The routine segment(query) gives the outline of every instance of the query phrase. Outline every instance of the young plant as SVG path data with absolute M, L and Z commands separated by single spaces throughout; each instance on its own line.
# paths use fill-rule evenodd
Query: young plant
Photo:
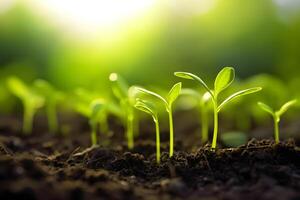
M 295 99 L 290 101 L 289 101 L 282 106 L 279 110 L 275 111 L 269 106 L 261 102 L 258 102 L 258 106 L 263 110 L 268 113 L 273 117 L 274 125 L 274 134 L 275 142 L 278 143 L 279 143 L 279 127 L 280 117 L 292 106 L 297 103 L 297 100 Z
M 156 136 L 156 158 L 158 165 L 160 162 L 160 133 L 158 117 L 157 111 L 156 109 L 150 102 L 139 99 L 136 99 L 136 101 L 135 108 L 136 108 L 142 111 L 151 115 L 155 124 Z
M 57 113 L 56 109 L 58 102 L 62 100 L 63 96 L 63 94 L 55 89 L 54 88 L 51 84 L 44 80 L 39 79 L 34 82 L 34 86 L 38 93 L 45 98 L 45 102 L 46 112 L 48 120 L 48 124 L 49 130 L 51 133 L 57 133 L 58 131 L 58 126 Z
M 211 98 L 209 93 L 207 92 L 205 92 L 202 96 L 196 91 L 192 89 L 187 89 L 185 88 L 181 90 L 181 95 L 189 95 L 195 97 L 199 103 L 199 107 L 201 118 L 201 135 L 202 143 L 206 143 L 208 140 L 209 123 L 208 114 L 209 108 L 210 108 L 208 104 Z
M 89 118 L 90 118 L 89 123 L 91 127 L 92 132 L 91 133 L 91 140 L 92 146 L 94 146 L 98 144 L 97 129 L 99 121 L 101 121 L 101 118 L 103 118 L 103 115 L 106 115 L 105 108 L 105 106 L 102 100 L 97 99 L 93 101 L 92 101 L 90 105 L 90 109 Z
M 233 100 L 239 97 L 259 91 L 263 88 L 259 87 L 255 87 L 239 91 L 233 94 L 228 97 L 221 103 L 219 103 L 218 98 L 221 92 L 227 88 L 233 81 L 235 77 L 235 73 L 234 68 L 230 67 L 224 67 L 218 74 L 215 80 L 214 85 L 214 90 L 210 89 L 207 85 L 202 79 L 195 75 L 191 73 L 185 72 L 174 72 L 175 76 L 186 79 L 194 80 L 200 83 L 207 91 L 210 95 L 213 103 L 214 117 L 214 128 L 212 145 L 212 149 L 215 149 L 217 144 L 218 124 L 218 117 L 219 113 L 223 108 L 226 105 Z
M 12 93 L 16 96 L 22 101 L 24 109 L 23 120 L 23 133 L 26 134 L 30 134 L 32 131 L 33 120 L 34 116 L 38 109 L 42 107 L 43 106 L 45 101 L 43 97 L 35 93 L 33 89 L 29 87 L 18 78 L 16 77 L 9 77 L 7 81 L 8 87 Z
M 144 94 L 149 95 L 156 98 L 160 100 L 164 103 L 164 105 L 169 117 L 169 121 L 170 137 L 170 143 L 169 156 L 172 157 L 174 152 L 174 133 L 173 122 L 172 109 L 172 105 L 179 95 L 181 91 L 181 82 L 179 82 L 174 85 L 169 92 L 166 98 L 163 97 L 158 94 L 140 87 L 134 87 L 136 91 L 137 91 Z
M 119 75 L 116 73 L 111 73 L 109 77 L 110 82 L 111 81 L 112 85 L 112 89 L 113 93 L 118 100 L 123 111 L 123 119 L 126 129 L 127 144 L 129 149 L 133 149 L 134 147 L 134 130 L 137 124 L 136 119 L 134 113 L 134 100 L 129 93 L 129 87 L 125 80 Z

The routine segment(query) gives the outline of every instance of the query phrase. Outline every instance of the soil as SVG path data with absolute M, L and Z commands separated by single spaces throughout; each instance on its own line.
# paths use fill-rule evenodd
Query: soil
M 209 145 L 205 145 L 197 149 L 189 148 L 178 142 L 176 148 L 174 156 L 169 159 L 167 140 L 162 145 L 161 165 L 157 164 L 155 158 L 155 143 L 153 138 L 144 139 L 136 142 L 136 146 L 132 151 L 128 150 L 119 132 L 120 140 L 116 139 L 113 143 L 104 143 L 96 147 L 89 147 L 89 135 L 87 131 L 82 134 L 79 126 L 77 132 L 66 137 L 36 132 L 29 136 L 24 136 L 12 125 L 0 128 L 0 200 L 25 199 L 60 200 L 65 199 L 150 199 L 175 199 L 224 200 L 300 200 L 300 150 L 291 139 L 276 145 L 272 140 L 260 140 L 252 139 L 248 143 L 237 148 L 221 148 L 211 152 Z M 116 132 L 123 131 L 116 124 Z

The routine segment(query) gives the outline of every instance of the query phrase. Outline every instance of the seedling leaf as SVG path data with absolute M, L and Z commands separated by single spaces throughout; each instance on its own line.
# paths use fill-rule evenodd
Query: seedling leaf
M 279 111 L 276 112 L 276 115 L 279 117 L 283 114 L 292 106 L 297 103 L 297 100 L 295 99 L 293 100 L 292 100 L 284 104 L 279 110 Z
M 236 98 L 247 95 L 253 93 L 257 92 L 263 89 L 260 87 L 253 87 L 255 88 L 251 88 L 239 91 L 231 95 L 222 102 L 218 107 L 217 111 L 219 112 L 223 107 Z
M 156 113 L 154 106 L 149 102 L 139 99 L 135 100 L 137 101 L 135 105 L 134 104 L 135 108 L 136 108 L 151 115 L 152 117 L 156 117 L 157 114 Z
M 177 99 L 179 95 L 181 90 L 182 84 L 181 82 L 177 83 L 171 88 L 171 89 L 168 94 L 167 100 L 168 98 L 168 103 L 171 104 Z
M 258 102 L 258 106 L 263 110 L 267 112 L 273 116 L 274 116 L 274 110 L 269 106 L 261 102 Z
M 135 86 L 135 90 L 142 93 L 155 97 L 161 100 L 162 101 L 167 105 L 168 105 L 168 102 L 161 96 L 153 92 L 143 88 Z
M 175 72 L 174 75 L 178 77 L 186 79 L 195 80 L 199 82 L 211 95 L 212 97 L 214 96 L 210 89 L 209 88 L 203 80 L 199 77 L 191 73 L 187 72 Z
M 233 81 L 235 77 L 235 73 L 234 68 L 230 67 L 225 67 L 219 72 L 215 80 L 214 87 L 215 96 L 216 96 L 222 91 L 228 87 Z

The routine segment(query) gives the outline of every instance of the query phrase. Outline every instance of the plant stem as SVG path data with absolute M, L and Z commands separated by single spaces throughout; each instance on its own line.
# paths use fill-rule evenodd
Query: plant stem
M 58 129 L 57 117 L 56 112 L 56 108 L 55 103 L 49 103 L 46 109 L 47 109 L 47 113 L 48 121 L 49 131 L 52 133 L 56 133 Z
M 170 137 L 170 144 L 169 157 L 172 157 L 174 152 L 173 153 L 174 149 L 174 135 L 173 122 L 172 109 L 170 105 L 168 109 L 169 121 Z
M 217 106 L 216 99 L 213 103 L 214 107 L 214 130 L 213 134 L 212 149 L 214 150 L 216 148 L 217 142 L 218 126 L 218 115 Z
M 23 130 L 24 134 L 28 135 L 29 134 L 32 132 L 32 128 L 34 113 L 34 108 L 33 110 L 32 106 L 28 106 L 24 105 L 24 109 L 23 124 Z
M 92 131 L 91 136 L 92 146 L 93 146 L 97 145 L 98 141 L 97 140 L 97 123 L 93 124 L 92 122 L 91 125 Z
M 100 129 L 101 133 L 106 134 L 108 134 L 109 130 L 108 126 L 107 117 L 106 113 L 102 113 L 101 117 L 99 119 Z
M 277 119 L 276 118 L 275 116 L 274 119 L 274 133 L 275 143 L 278 144 L 279 142 L 279 123 Z
M 201 122 L 202 136 L 202 142 L 203 144 L 207 142 L 208 140 L 208 126 L 207 111 L 207 107 L 206 109 L 205 104 L 202 104 L 201 111 L 201 118 L 202 124 Z
M 127 118 L 127 131 L 126 136 L 127 134 L 128 147 L 129 149 L 133 149 L 134 147 L 134 142 L 133 127 L 134 120 L 132 115 L 129 115 Z
M 159 124 L 158 119 L 155 119 L 156 133 L 156 156 L 157 162 L 159 165 L 160 161 L 160 135 Z

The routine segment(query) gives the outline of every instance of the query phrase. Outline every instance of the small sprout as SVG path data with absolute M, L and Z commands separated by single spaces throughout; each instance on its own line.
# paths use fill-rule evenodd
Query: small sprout
M 218 102 L 218 98 L 220 93 L 228 87 L 229 87 L 231 83 L 232 83 L 235 77 L 235 73 L 234 68 L 230 67 L 224 67 L 218 74 L 215 80 L 214 85 L 214 90 L 210 89 L 202 79 L 195 75 L 191 73 L 185 72 L 174 72 L 175 76 L 186 79 L 194 80 L 199 82 L 207 91 L 210 95 L 213 103 L 214 113 L 214 128 L 212 145 L 212 149 L 215 149 L 217 144 L 218 124 L 218 115 L 222 108 L 230 102 L 238 97 L 239 97 L 256 92 L 260 91 L 262 88 L 260 87 L 256 87 L 248 89 L 243 90 L 235 93 L 226 98 L 220 105 Z
M 8 86 L 11 92 L 21 100 L 23 104 L 24 109 L 23 122 L 23 133 L 26 134 L 30 134 L 32 131 L 33 119 L 35 114 L 39 108 L 43 107 L 45 101 L 43 97 L 35 93 L 34 90 L 29 87 L 18 78 L 16 77 L 10 77 L 7 81 Z
M 101 121 L 101 117 L 102 119 L 104 114 L 105 116 L 105 106 L 102 100 L 97 99 L 93 101 L 92 101 L 90 105 L 90 118 L 89 123 L 91 127 L 92 132 L 91 133 L 91 141 L 93 146 L 97 145 L 98 143 L 97 133 L 97 129 L 99 121 Z
M 160 162 L 160 131 L 159 126 L 158 115 L 156 109 L 150 102 L 144 101 L 140 99 L 136 99 L 137 103 L 136 101 L 135 108 L 136 108 L 142 111 L 151 115 L 155 124 L 156 134 L 156 158 L 158 165 Z
M 181 82 L 179 82 L 174 85 L 169 92 L 166 98 L 163 97 L 151 91 L 147 90 L 143 88 L 138 87 L 134 87 L 135 90 L 141 93 L 147 94 L 160 100 L 164 103 L 166 110 L 169 116 L 169 120 L 170 136 L 170 143 L 169 156 L 172 157 L 174 153 L 174 134 L 173 121 L 172 110 L 172 106 L 174 102 L 178 97 L 181 91 Z
M 292 106 L 297 103 L 297 100 L 295 99 L 290 101 L 289 101 L 282 106 L 279 110 L 275 111 L 269 106 L 261 102 L 258 102 L 258 106 L 263 110 L 268 113 L 273 117 L 274 125 L 274 134 L 275 142 L 278 143 L 279 143 L 279 124 L 281 115 L 282 115 Z
M 36 90 L 39 94 L 45 98 L 46 114 L 47 114 L 49 131 L 52 133 L 57 133 L 58 129 L 58 125 L 57 114 L 56 108 L 59 101 L 61 101 L 63 97 L 63 93 L 56 90 L 51 84 L 44 80 L 39 79 L 34 82 L 34 86 Z
M 120 107 L 122 108 L 124 115 L 123 117 L 126 125 L 126 133 L 128 148 L 133 150 L 134 146 L 134 127 L 135 122 L 134 109 L 134 99 L 130 97 L 132 96 L 130 94 L 129 87 L 126 82 L 121 76 L 116 73 L 111 73 L 109 77 L 109 79 L 112 83 L 112 89 L 113 93 L 118 99 L 120 103 Z

